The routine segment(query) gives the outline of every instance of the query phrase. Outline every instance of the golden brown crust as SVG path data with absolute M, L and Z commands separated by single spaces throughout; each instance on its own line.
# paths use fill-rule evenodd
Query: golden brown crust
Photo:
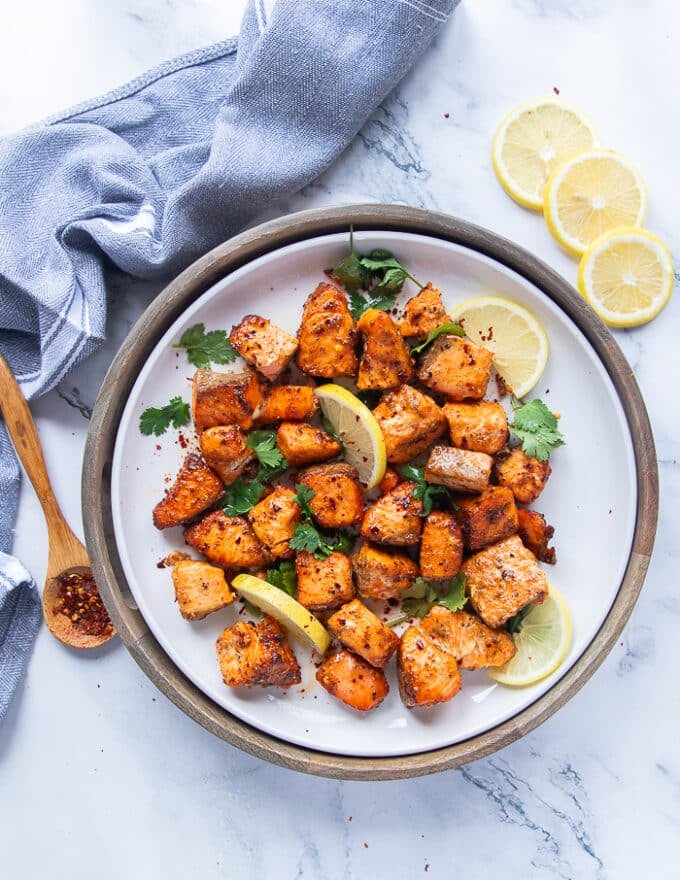
M 388 463 L 399 464 L 408 462 L 422 453 L 446 430 L 446 421 L 440 409 L 432 399 L 411 386 L 405 385 L 398 389 L 384 394 L 373 413 L 379 424 L 385 439 Z
M 399 687 L 402 700 L 408 708 L 421 707 L 428 707 L 448 701 L 454 697 L 461 687 L 461 676 L 455 656 L 450 651 L 445 650 L 418 625 L 412 625 L 402 634 L 397 653 Z
M 365 511 L 361 524 L 360 535 L 376 543 L 405 546 L 414 545 L 419 543 L 422 527 L 421 515 L 423 508 L 422 502 L 414 498 L 413 494 L 416 484 L 411 482 L 403 482 L 380 498 Z
M 384 475 L 378 487 L 380 495 L 385 495 L 402 482 L 402 478 L 398 472 L 393 468 L 388 466 L 385 471 Z
M 551 472 L 551 467 L 548 461 L 540 461 L 535 458 L 527 456 L 520 447 L 516 447 L 510 451 L 497 456 L 494 467 L 494 472 L 499 485 L 508 487 L 512 491 L 515 498 L 519 503 L 530 504 L 537 499 L 543 490 Z
M 399 325 L 400 334 L 405 337 L 415 337 L 423 341 L 430 332 L 436 329 L 447 321 L 447 314 L 442 302 L 441 291 L 428 282 L 425 287 L 405 304 L 402 319 Z
M 228 568 L 248 569 L 262 566 L 270 562 L 270 556 L 265 550 L 246 519 L 242 517 L 229 517 L 222 511 L 213 511 L 185 530 L 185 538 L 188 544 L 202 553 L 213 562 Z
M 400 598 L 402 591 L 410 587 L 419 573 L 418 565 L 408 556 L 403 553 L 389 551 L 384 548 L 365 542 L 351 557 L 352 565 L 357 584 L 359 595 L 369 598 L 383 599 Z
M 343 645 L 364 659 L 374 667 L 381 668 L 385 666 L 398 646 L 399 638 L 390 628 L 359 599 L 355 599 L 345 604 L 329 617 L 326 624 Z
M 292 558 L 295 554 L 289 544 L 296 527 L 300 521 L 301 515 L 301 509 L 296 500 L 296 494 L 293 489 L 277 485 L 270 494 L 265 497 L 250 509 L 246 515 L 256 536 L 275 558 Z
M 554 535 L 554 527 L 547 523 L 544 516 L 537 511 L 520 508 L 518 512 L 518 533 L 525 546 L 542 562 L 549 564 L 556 564 L 556 550 L 547 546 Z
M 316 679 L 329 693 L 349 706 L 360 711 L 368 711 L 377 707 L 385 698 L 389 692 L 389 686 L 383 671 L 372 666 L 362 658 L 344 649 L 327 658 L 317 670 Z
M 315 493 L 309 503 L 316 523 L 325 528 L 342 528 L 352 526 L 358 523 L 363 513 L 363 494 L 357 471 L 351 464 L 343 463 L 327 464 L 310 467 L 299 473 L 297 481 L 312 489 Z
M 518 528 L 518 513 L 512 492 L 508 488 L 492 486 L 477 496 L 458 498 L 456 515 L 460 523 L 466 546 L 469 550 L 475 551 L 505 538 L 517 532 Z
M 343 376 L 355 376 L 358 368 L 358 360 L 356 354 L 357 333 L 344 293 L 332 284 L 321 283 L 307 299 L 304 306 L 298 338 L 299 345 L 296 358 L 298 367 L 309 375 L 328 378 Z
M 432 580 L 440 580 L 454 578 L 459 571 L 462 563 L 463 553 L 463 539 L 461 529 L 454 515 L 444 511 L 433 511 L 426 517 L 423 527 L 419 559 L 421 574 L 424 578 Z
M 352 566 L 349 557 L 339 552 L 334 552 L 324 559 L 319 559 L 306 551 L 302 551 L 297 554 L 295 562 L 297 579 L 297 600 L 311 611 L 321 612 L 337 608 L 352 599 L 355 595 L 352 573 Z
M 254 424 L 260 426 L 274 423 L 278 421 L 303 421 L 311 419 L 317 411 L 318 401 L 311 386 L 281 385 L 274 386 L 267 390 L 265 397 L 254 414 Z
M 413 371 L 413 363 L 409 351 L 392 318 L 386 312 L 369 308 L 359 319 L 357 327 L 363 338 L 364 346 L 361 358 L 356 385 L 359 390 L 386 390 L 395 388 L 409 381 Z
M 275 381 L 288 364 L 297 349 L 297 339 L 275 325 L 267 319 L 257 315 L 246 315 L 238 325 L 233 327 L 229 337 L 231 344 L 244 360 L 253 366 L 269 381 Z
M 319 428 L 305 423 L 295 422 L 283 422 L 279 427 L 277 433 L 277 444 L 290 466 L 297 468 L 318 462 L 326 461 L 340 454 L 342 448 L 340 444 L 326 432 Z
M 205 429 L 200 436 L 200 446 L 203 457 L 207 463 L 220 477 L 225 485 L 229 485 L 237 479 L 244 471 L 247 466 L 255 457 L 255 452 L 247 444 L 247 438 L 244 432 L 236 425 L 222 425 Z
M 227 584 L 224 570 L 205 562 L 187 558 L 174 561 L 171 574 L 180 613 L 187 620 L 199 620 L 233 602 L 236 597 Z
M 256 623 L 240 621 L 224 630 L 217 640 L 216 645 L 217 656 L 224 683 L 231 687 L 271 686 L 288 687 L 301 683 L 301 674 L 300 667 L 281 626 L 274 618 L 267 616 Z
M 263 392 L 261 381 L 253 371 L 249 370 L 242 372 L 216 372 L 206 369 L 198 369 L 193 377 L 192 414 L 195 428 L 198 433 L 209 427 L 234 424 L 245 430 L 251 429 L 253 422 L 253 413 L 262 402 Z
M 471 493 L 478 493 L 487 488 L 493 464 L 493 459 L 484 453 L 474 452 L 446 446 L 434 446 L 428 458 L 424 472 L 426 482 L 442 485 L 455 491 Z
M 475 345 L 467 339 L 451 335 L 440 335 L 429 347 L 422 356 L 417 373 L 418 379 L 427 387 L 444 394 L 451 400 L 458 401 L 483 398 L 488 384 L 493 357 L 492 351 Z
M 470 670 L 481 668 L 501 666 L 511 659 L 516 652 L 513 640 L 507 632 L 487 627 L 477 616 L 461 610 L 453 612 L 440 605 L 435 605 L 422 620 L 421 626 L 440 647 L 451 652 L 457 659 L 461 668 Z
M 507 417 L 504 408 L 498 403 L 490 400 L 470 403 L 459 402 L 443 405 L 442 411 L 448 422 L 451 442 L 455 447 L 486 453 L 492 455 L 502 450 L 508 439 Z
M 170 528 L 190 521 L 218 501 L 224 491 L 224 486 L 221 480 L 199 455 L 191 453 L 185 459 L 173 483 L 167 490 L 165 496 L 153 509 L 153 522 L 157 529 Z

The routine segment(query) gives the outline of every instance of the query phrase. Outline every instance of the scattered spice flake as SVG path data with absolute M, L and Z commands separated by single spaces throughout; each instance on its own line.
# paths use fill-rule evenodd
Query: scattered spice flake
M 350 821 L 351 822 L 353 818 L 354 817 L 350 816 L 348 817 L 348 821 Z
M 180 445 L 183 449 L 186 449 L 188 445 L 188 442 L 186 438 L 183 433 L 180 432 L 178 435 L 178 441 Z
M 57 599 L 52 612 L 62 614 L 69 618 L 73 626 L 81 632 L 92 636 L 110 636 L 113 632 L 113 626 L 102 600 L 91 572 L 84 574 L 76 573 L 59 575 Z
M 498 394 L 499 398 L 503 398 L 507 396 L 509 392 L 508 386 L 505 380 L 500 374 L 496 373 L 496 382 Z
M 160 444 L 156 444 L 155 449 L 158 451 L 160 451 L 162 448 Z
M 555 95 L 559 95 L 560 93 L 560 91 L 558 87 L 557 86 L 553 86 L 553 91 Z
M 368 849 L 368 843 L 366 842 L 363 843 L 364 848 Z
M 445 119 L 449 119 L 450 117 L 450 113 L 447 112 L 443 114 L 443 115 Z

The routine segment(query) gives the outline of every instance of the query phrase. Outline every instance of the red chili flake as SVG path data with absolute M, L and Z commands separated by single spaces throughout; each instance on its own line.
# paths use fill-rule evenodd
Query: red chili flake
M 187 448 L 188 444 L 188 442 L 183 433 L 180 432 L 178 436 L 178 441 L 180 445 L 183 449 Z
M 59 576 L 58 580 L 59 586 L 56 603 L 53 607 L 53 612 L 62 614 L 70 619 L 71 623 L 79 630 L 86 634 L 96 636 L 107 636 L 113 634 L 113 627 L 91 572 L 84 574 L 74 573 Z
M 165 569 L 166 565 L 165 560 L 160 560 L 160 561 L 156 563 L 156 567 L 159 569 Z
M 553 92 L 557 95 L 561 94 L 560 93 L 559 87 L 553 86 Z
M 450 118 L 450 114 L 448 112 L 444 113 L 444 115 L 445 120 Z
M 160 451 L 162 448 L 160 444 L 156 444 L 155 449 L 158 451 Z

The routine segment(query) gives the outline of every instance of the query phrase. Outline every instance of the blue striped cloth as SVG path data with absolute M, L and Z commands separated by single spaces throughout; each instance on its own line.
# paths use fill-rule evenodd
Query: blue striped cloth
M 108 261 L 137 279 L 167 278 L 240 229 L 272 203 L 311 182 L 339 156 L 374 109 L 420 57 L 459 0 L 277 0 L 268 19 L 264 0 L 249 0 L 239 40 L 229 40 L 162 65 L 116 91 L 0 141 L 0 347 L 29 398 L 49 391 L 99 345 L 104 338 L 106 317 L 105 267 Z M 32 646 L 40 619 L 39 597 L 34 582 L 22 565 L 10 556 L 20 476 L 4 427 L 0 422 L 0 720 L 4 717 Z

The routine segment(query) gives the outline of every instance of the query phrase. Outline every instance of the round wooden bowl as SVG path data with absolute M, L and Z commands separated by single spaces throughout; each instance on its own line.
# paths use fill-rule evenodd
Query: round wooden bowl
M 579 295 L 560 275 L 523 249 L 486 230 L 450 216 L 402 206 L 356 205 L 307 211 L 261 225 L 222 244 L 191 265 L 154 300 L 127 337 L 108 371 L 94 408 L 86 447 L 82 489 L 86 541 L 96 581 L 113 621 L 127 649 L 149 678 L 183 711 L 212 733 L 249 753 L 291 769 L 332 778 L 368 780 L 406 778 L 449 769 L 483 757 L 503 747 L 534 729 L 570 699 L 595 671 L 616 642 L 636 602 L 648 566 L 653 545 L 658 511 L 658 476 L 653 438 L 645 406 L 630 368 L 612 336 Z M 483 733 L 447 747 L 412 755 L 380 758 L 359 758 L 313 751 L 280 740 L 241 721 L 208 698 L 174 664 L 155 639 L 136 606 L 118 556 L 111 511 L 111 463 L 121 413 L 140 370 L 160 337 L 184 310 L 219 279 L 257 257 L 288 244 L 331 233 L 346 232 L 351 222 L 356 230 L 380 230 L 416 233 L 455 243 L 486 256 L 522 275 L 551 299 L 575 322 L 599 357 L 616 390 L 626 417 L 635 451 L 637 472 L 637 512 L 632 548 L 618 594 L 594 639 L 575 663 L 556 684 L 521 713 Z

